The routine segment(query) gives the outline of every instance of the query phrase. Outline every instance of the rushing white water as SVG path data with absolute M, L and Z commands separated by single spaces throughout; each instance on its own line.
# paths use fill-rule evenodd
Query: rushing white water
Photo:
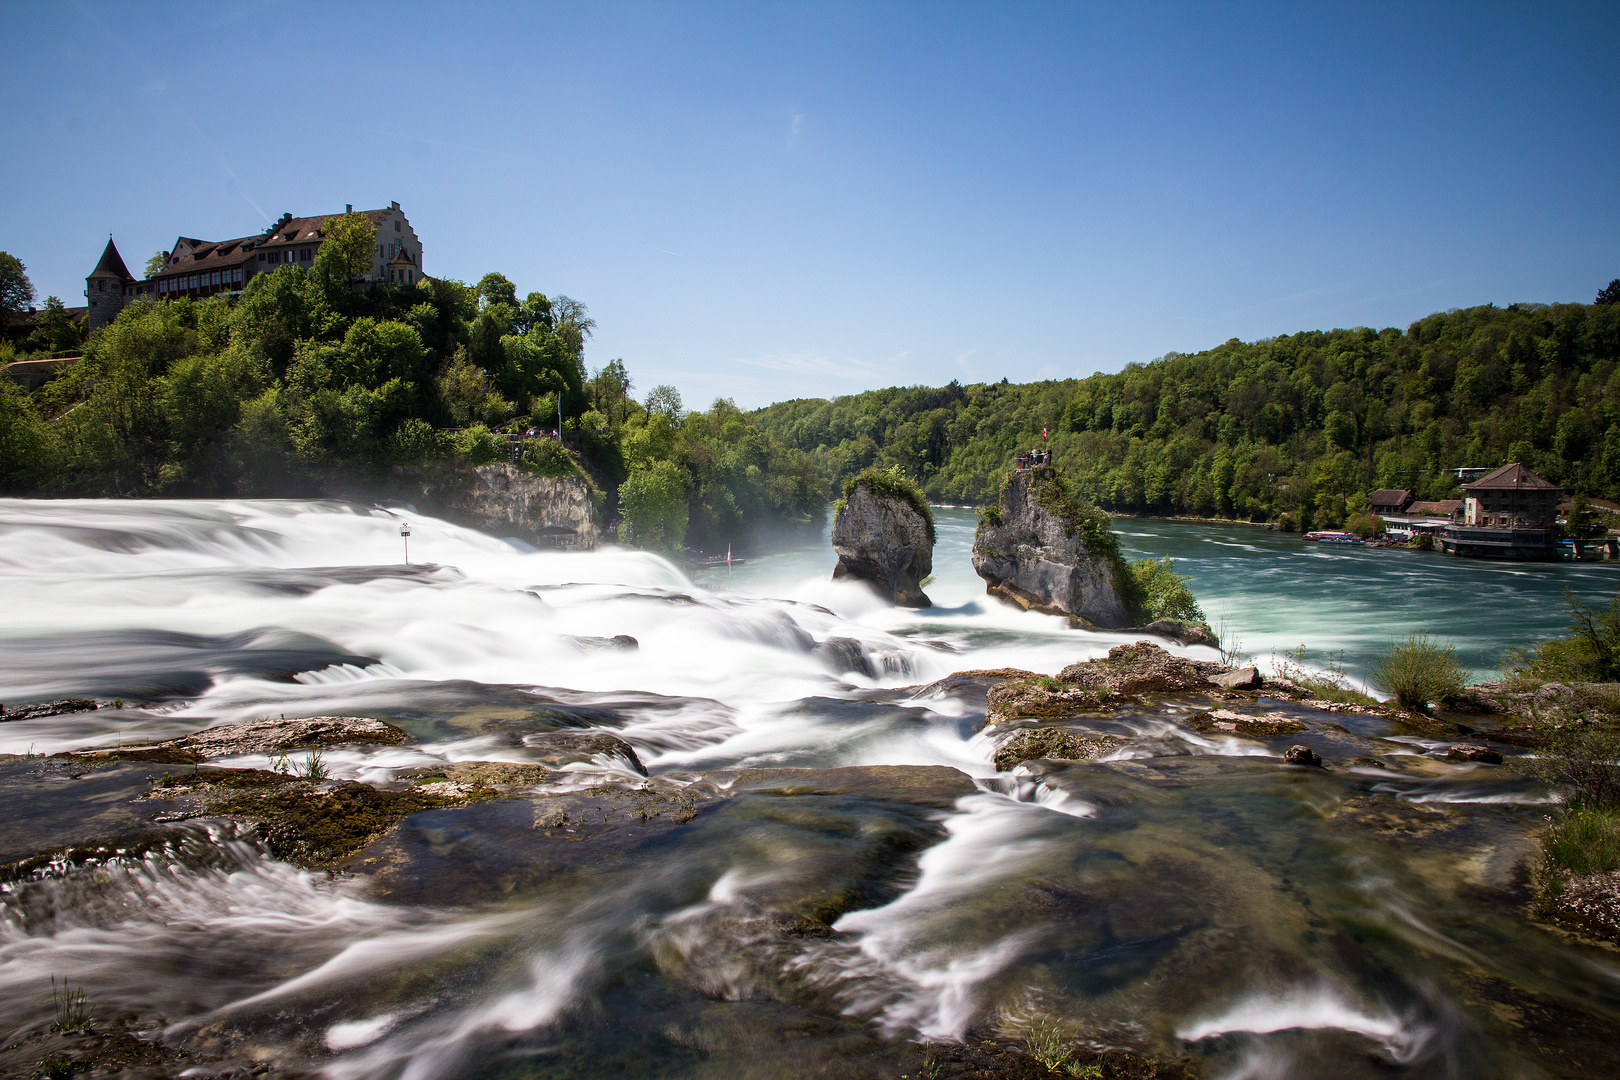
M 632 689 L 673 700 L 621 733 L 656 765 L 697 767 L 723 763 L 788 763 L 813 748 L 817 764 L 868 763 L 948 764 L 984 773 L 983 755 L 952 734 L 896 740 L 869 725 L 822 721 L 794 709 L 803 699 L 934 679 L 965 666 L 1020 666 L 1048 673 L 1121 640 L 1069 631 L 1057 620 L 972 600 L 948 611 L 906 612 L 879 605 L 861 587 L 827 582 L 798 584 L 802 598 L 772 599 L 698 588 L 656 555 L 613 549 L 580 555 L 534 551 L 421 516 L 316 503 L 85 503 L 0 502 L 0 571 L 9 615 L 1 635 L 0 702 L 70 695 L 190 690 L 182 707 L 132 726 L 106 721 L 103 743 L 261 716 L 354 712 L 393 704 L 417 684 L 455 680 L 605 693 Z M 0 732 L 0 751 L 49 751 L 91 742 L 97 718 L 58 732 L 51 724 Z M 839 669 L 816 651 L 818 644 L 840 638 L 856 640 L 876 675 Z M 638 639 L 634 663 L 595 642 L 623 633 Z M 412 524 L 412 557 L 428 564 L 404 574 L 398 526 Z M 348 774 L 364 776 L 367 762 L 344 761 Z
M 604 1021 L 605 999 L 663 980 L 630 1014 L 679 991 L 726 1003 L 786 1002 L 855 1019 L 894 1039 L 963 1039 L 1033 998 L 1124 1000 L 1140 1013 L 1159 974 L 1146 960 L 1215 932 L 1264 936 L 1277 968 L 1197 967 L 1220 984 L 1177 991 L 1156 1024 L 1190 1045 L 1252 1039 L 1225 1075 L 1286 1075 L 1293 1058 L 1264 1040 L 1331 1031 L 1378 1048 L 1381 1067 L 1435 1061 L 1461 1076 L 1471 1027 L 1379 1001 L 1365 975 L 1392 959 L 1303 980 L 1334 965 L 1279 900 L 1295 883 L 1253 888 L 1253 874 L 1274 872 L 1266 830 L 1325 829 L 1349 797 L 1381 797 L 1421 811 L 1507 814 L 1548 797 L 1531 782 L 1441 760 L 1444 743 L 1383 740 L 1379 752 L 1423 761 L 1422 771 L 1282 772 L 1274 744 L 1191 732 L 1183 704 L 1098 718 L 1121 745 L 1091 771 L 995 770 L 1000 732 L 980 730 L 984 708 L 947 689 L 913 690 L 958 670 L 1015 667 L 1050 674 L 1126 640 L 988 601 L 965 559 L 972 519 L 942 515 L 932 609 L 892 609 L 857 586 L 832 582 L 825 548 L 784 553 L 691 580 L 667 560 L 635 551 L 542 552 L 408 512 L 313 502 L 0 502 L 0 701 L 125 697 L 128 707 L 0 724 L 0 753 L 38 753 L 163 739 L 216 724 L 268 716 L 375 715 L 411 729 L 410 745 L 336 748 L 324 757 L 332 776 L 388 784 L 399 771 L 450 761 L 531 761 L 530 728 L 499 726 L 506 716 L 545 716 L 544 725 L 609 731 L 628 742 L 651 773 L 684 785 L 717 768 L 944 764 L 975 778 L 976 791 L 925 811 L 870 795 L 753 802 L 698 820 L 678 846 L 504 896 L 382 903 L 357 880 L 307 874 L 268 857 L 253 838 L 206 825 L 155 847 L 42 867 L 0 890 L 0 1017 L 22 1031 L 43 1028 L 52 974 L 173 1041 L 208 1036 L 348 1080 L 430 1080 L 522 1055 L 542 1056 Z M 1418 921 L 1411 893 L 1342 858 L 1328 839 L 1287 839 L 1289 874 L 1310 879 L 1353 920 L 1475 966 L 1485 954 L 1439 917 Z M 832 936 L 781 930 L 783 901 L 842 873 L 857 904 L 840 908 Z M 566 768 L 552 791 L 640 784 L 624 761 L 608 757 Z M 696 1020 L 672 1013 L 643 1042 L 719 1054 L 719 1034 L 681 1035 Z M 445 822 L 421 826 L 421 845 L 452 862 L 464 848 Z M 1161 900 L 1208 871 L 1194 915 Z M 520 847 L 536 828 L 527 820 L 490 842 Z M 413 566 L 403 565 L 400 523 L 410 523 Z M 1396 979 L 1399 1002 L 1431 997 Z M 265 768 L 264 754 L 214 764 Z

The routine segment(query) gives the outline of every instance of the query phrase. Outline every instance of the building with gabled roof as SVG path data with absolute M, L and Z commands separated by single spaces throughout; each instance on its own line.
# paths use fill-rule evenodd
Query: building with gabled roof
M 1552 524 L 1557 518 L 1562 489 L 1546 480 L 1519 463 L 1509 463 L 1471 482 L 1464 485 L 1465 521 L 1468 525 L 1499 526 L 1525 525 L 1536 526 Z
M 1372 513 L 1379 516 L 1385 516 L 1404 513 L 1415 497 L 1412 491 L 1405 489 L 1382 489 L 1373 493 L 1370 499 L 1370 508 Z
M 287 213 L 262 233 L 218 242 L 179 235 L 170 251 L 165 252 L 163 268 L 139 281 L 129 274 L 111 241 L 97 268 L 87 280 L 86 296 L 91 298 L 91 329 L 108 324 L 124 306 L 139 296 L 167 299 L 238 294 L 255 275 L 292 264 L 310 270 L 328 223 L 342 213 L 296 218 Z M 367 283 L 394 282 L 410 284 L 422 279 L 422 245 L 397 201 L 384 209 L 361 211 L 377 230 L 377 248 L 369 271 L 362 280 Z M 354 213 L 351 203 L 343 213 Z M 106 274 L 110 254 L 113 265 Z
M 1448 526 L 1442 534 L 1442 550 L 1465 556 L 1525 559 L 1559 559 L 1561 532 L 1557 522 L 1562 490 L 1519 463 L 1508 463 L 1464 485 L 1463 522 Z

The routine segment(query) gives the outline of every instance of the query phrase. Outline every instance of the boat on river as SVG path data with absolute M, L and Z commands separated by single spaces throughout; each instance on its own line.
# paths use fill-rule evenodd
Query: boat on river
M 1303 537 L 1304 541 L 1334 544 L 1345 544 L 1363 546 L 1367 543 L 1363 538 L 1347 532 L 1327 530 L 1307 532 Z

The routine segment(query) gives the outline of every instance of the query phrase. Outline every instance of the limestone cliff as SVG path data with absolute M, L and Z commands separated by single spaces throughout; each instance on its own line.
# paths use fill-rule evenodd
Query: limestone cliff
M 1129 572 L 1114 546 L 1112 530 L 1102 512 L 1074 499 L 1054 467 L 1017 470 L 1004 485 L 998 504 L 986 509 L 975 536 L 972 552 L 973 569 L 987 582 L 987 591 L 1027 609 L 1070 616 L 1074 620 L 1104 628 L 1125 628 L 1133 622 L 1131 606 L 1122 590 L 1130 587 Z
M 464 465 L 438 473 L 423 484 L 423 508 L 447 519 L 498 537 L 515 537 L 543 547 L 558 546 L 594 547 L 599 540 L 599 519 L 587 481 L 581 476 L 546 477 L 529 474 L 508 463 L 477 466 Z
M 874 477 L 864 474 L 851 484 L 835 519 L 830 540 L 839 558 L 833 574 L 835 580 L 854 579 L 866 582 L 886 599 L 900 606 L 927 607 L 932 603 L 923 591 L 921 583 L 932 571 L 933 528 L 925 503 L 907 486 L 884 473 Z

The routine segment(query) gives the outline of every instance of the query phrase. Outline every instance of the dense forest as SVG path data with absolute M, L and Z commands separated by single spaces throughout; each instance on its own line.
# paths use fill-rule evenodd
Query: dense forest
M 106 327 L 83 336 L 50 300 L 29 334 L 0 344 L 3 361 L 81 351 L 83 358 L 29 394 L 10 379 L 0 379 L 0 494 L 36 496 L 350 496 L 409 491 L 410 476 L 439 465 L 504 461 L 511 451 L 500 430 L 557 429 L 560 414 L 563 440 L 535 439 L 526 442 L 519 466 L 543 476 L 579 472 L 593 484 L 609 522 L 620 521 L 627 539 L 654 548 L 712 547 L 821 526 L 829 491 L 808 455 L 784 445 L 726 400 L 703 412 L 686 412 L 674 387 L 656 386 L 639 402 L 624 364 L 615 360 L 588 374 L 583 351 L 594 326 L 581 303 L 532 292 L 520 299 L 511 281 L 493 272 L 472 286 L 446 279 L 358 287 L 353 280 L 368 266 L 375 235 L 362 215 L 333 225 L 310 271 L 291 265 L 254 277 L 234 304 L 224 296 L 159 302 L 139 298 Z M 0 252 L 8 309 L 18 310 L 33 297 L 21 262 Z
M 1486 306 L 1433 314 L 1406 329 L 1312 331 L 1249 343 L 1233 340 L 1202 353 L 1177 355 L 1080 380 L 879 390 L 830 400 L 804 399 L 775 404 L 752 414 L 762 429 L 813 455 L 823 476 L 836 483 L 870 465 L 899 467 L 939 502 L 983 503 L 991 499 L 1016 450 L 1038 446 L 1044 426 L 1055 461 L 1085 495 L 1111 511 L 1233 517 L 1336 526 L 1365 507 L 1369 490 L 1409 487 L 1421 500 L 1460 496 L 1451 469 L 1519 461 L 1580 495 L 1620 498 L 1620 289 L 1609 286 L 1594 304 Z
M 563 441 L 531 440 L 518 463 L 534 473 L 586 475 L 623 538 L 658 549 L 741 547 L 822 524 L 829 492 L 868 466 L 897 469 L 938 502 L 988 503 L 1017 450 L 1047 443 L 1078 493 L 1113 511 L 1284 520 L 1291 525 L 1333 527 L 1365 511 L 1370 489 L 1404 486 L 1426 500 L 1458 495 L 1453 468 L 1520 461 L 1581 496 L 1620 498 L 1620 283 L 1609 285 L 1592 304 L 1485 306 L 1430 315 L 1405 329 L 1313 331 L 1164 358 L 1081 380 L 894 388 L 833 399 L 791 400 L 746 414 L 728 400 L 688 413 L 674 387 L 655 386 L 639 400 L 621 360 L 588 372 L 583 355 L 594 325 L 579 302 L 518 289 L 496 272 L 471 285 L 445 279 L 356 287 L 374 239 L 367 220 L 340 221 L 309 271 L 291 265 L 252 280 L 239 298 L 133 303 L 112 325 L 84 336 L 50 297 L 28 335 L 0 341 L 0 360 L 81 352 L 84 358 L 30 394 L 0 378 L 0 492 L 36 496 L 300 496 L 362 493 L 436 463 L 488 464 L 508 455 L 502 430 L 562 428 Z M 0 251 L 1 306 L 13 312 L 33 297 L 21 262 Z

